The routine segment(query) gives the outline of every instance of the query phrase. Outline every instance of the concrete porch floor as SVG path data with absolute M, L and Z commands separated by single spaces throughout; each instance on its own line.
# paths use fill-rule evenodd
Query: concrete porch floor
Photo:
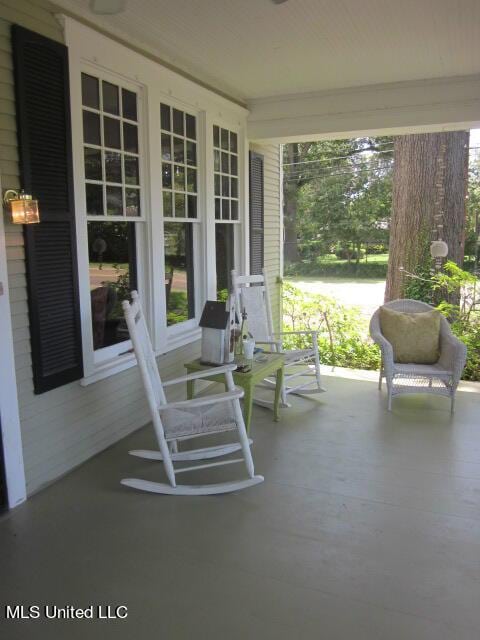
M 2 604 L 111 605 L 127 605 L 129 613 L 125 621 L 6 621 L 0 611 L 0 634 L 3 639 L 44 639 L 214 639 L 439 640 L 479 640 L 480 630 L 480 396 L 472 384 L 458 395 L 456 416 L 451 419 L 448 399 L 424 396 L 396 398 L 392 414 L 385 412 L 385 393 L 379 394 L 373 381 L 327 377 L 328 392 L 315 400 L 295 398 L 291 409 L 283 410 L 281 422 L 274 424 L 267 409 L 254 408 L 253 433 L 256 471 L 265 475 L 265 483 L 237 494 L 208 498 L 166 497 L 136 492 L 120 486 L 119 479 L 127 475 L 155 479 L 162 473 L 155 463 L 128 457 L 128 448 L 149 448 L 155 443 L 150 428 L 144 428 L 93 459 L 0 520 L 0 600 Z M 215 481 L 241 471 L 234 465 L 201 478 Z

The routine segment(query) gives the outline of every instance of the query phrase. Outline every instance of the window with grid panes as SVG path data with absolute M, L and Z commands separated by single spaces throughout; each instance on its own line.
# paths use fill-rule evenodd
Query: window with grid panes
M 213 130 L 214 162 L 214 182 L 215 204 L 215 220 L 238 221 L 238 215 L 239 189 L 238 186 L 238 138 L 236 133 L 214 125 Z
M 165 284 L 167 315 L 167 326 L 178 324 L 195 317 L 194 274 L 194 249 L 198 223 L 198 179 L 197 148 L 197 125 L 195 116 L 166 104 L 161 103 L 160 108 L 162 166 L 162 185 L 165 249 Z
M 222 300 L 230 287 L 230 273 L 235 264 L 235 229 L 239 222 L 238 152 L 238 138 L 236 133 L 221 127 L 213 125 L 214 180 L 215 212 L 215 222 L 216 230 L 215 234 L 217 297 Z
M 82 73 L 82 102 L 85 182 L 93 349 L 97 350 L 128 340 L 128 334 L 120 303 L 128 297 L 130 289 L 137 289 L 137 272 L 136 227 L 142 222 L 135 222 L 141 214 L 140 203 L 140 165 L 138 97 L 135 92 L 90 74 Z

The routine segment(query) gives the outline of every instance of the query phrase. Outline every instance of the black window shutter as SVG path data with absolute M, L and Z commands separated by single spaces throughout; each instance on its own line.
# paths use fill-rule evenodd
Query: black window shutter
M 250 191 L 249 206 L 250 248 L 250 275 L 260 275 L 264 266 L 264 157 L 257 153 L 250 151 L 249 162 L 249 187 Z
M 41 224 L 24 226 L 33 375 L 35 393 L 42 393 L 82 377 L 83 373 L 75 230 L 68 65 L 68 49 L 63 45 L 13 24 L 12 33 L 16 99 L 17 124 L 22 188 L 39 200 Z

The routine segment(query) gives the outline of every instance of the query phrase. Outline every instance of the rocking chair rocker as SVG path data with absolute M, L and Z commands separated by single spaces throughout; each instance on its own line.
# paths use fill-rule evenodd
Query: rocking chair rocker
M 285 374 L 281 397 L 282 407 L 292 406 L 286 401 L 289 394 L 308 395 L 326 392 L 322 386 L 321 379 L 317 331 L 295 331 L 275 333 L 273 329 L 273 325 L 267 280 L 263 269 L 262 275 L 240 276 L 232 269 L 231 280 L 236 300 L 238 314 L 245 308 L 248 319 L 248 326 L 257 344 L 268 345 L 271 351 L 283 353 L 285 357 Z M 282 343 L 282 336 L 299 335 L 311 336 L 311 347 L 306 349 L 292 350 L 284 350 Z M 262 386 L 275 390 L 275 380 L 267 378 Z M 256 403 L 270 408 L 274 403 L 257 399 Z M 298 384 L 291 384 L 295 379 L 309 377 L 315 380 L 303 381 Z
M 176 495 L 207 495 L 233 492 L 260 483 L 265 479 L 260 475 L 255 475 L 250 448 L 252 441 L 247 436 L 239 401 L 243 394 L 243 390 L 236 388 L 233 381 L 232 372 L 236 365 L 227 365 L 214 368 L 215 374 L 225 373 L 226 392 L 179 402 L 168 403 L 164 392 L 165 387 L 212 375 L 211 369 L 188 375 L 162 383 L 137 292 L 131 291 L 132 303 L 124 301 L 122 305 L 145 391 L 159 450 L 135 450 L 128 452 L 133 456 L 156 461 L 162 461 L 169 483 L 162 483 L 132 478 L 122 479 L 121 484 L 137 489 L 157 493 Z M 216 484 L 190 485 L 177 484 L 176 478 L 178 474 L 242 461 L 246 466 L 248 478 Z M 182 451 L 178 447 L 178 443 L 189 439 L 228 431 L 237 431 L 238 442 Z M 176 468 L 175 463 L 212 459 L 233 453 L 240 450 L 243 457 Z

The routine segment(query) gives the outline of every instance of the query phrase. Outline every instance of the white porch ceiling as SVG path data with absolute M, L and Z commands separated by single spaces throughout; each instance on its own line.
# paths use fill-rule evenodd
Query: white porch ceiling
M 218 90 L 244 102 L 265 97 L 332 90 L 388 83 L 476 74 L 480 73 L 480 0 L 292 0 L 276 6 L 271 0 L 127 0 L 126 11 L 114 16 L 96 16 L 89 10 L 89 0 L 56 0 L 56 4 L 145 50 Z

